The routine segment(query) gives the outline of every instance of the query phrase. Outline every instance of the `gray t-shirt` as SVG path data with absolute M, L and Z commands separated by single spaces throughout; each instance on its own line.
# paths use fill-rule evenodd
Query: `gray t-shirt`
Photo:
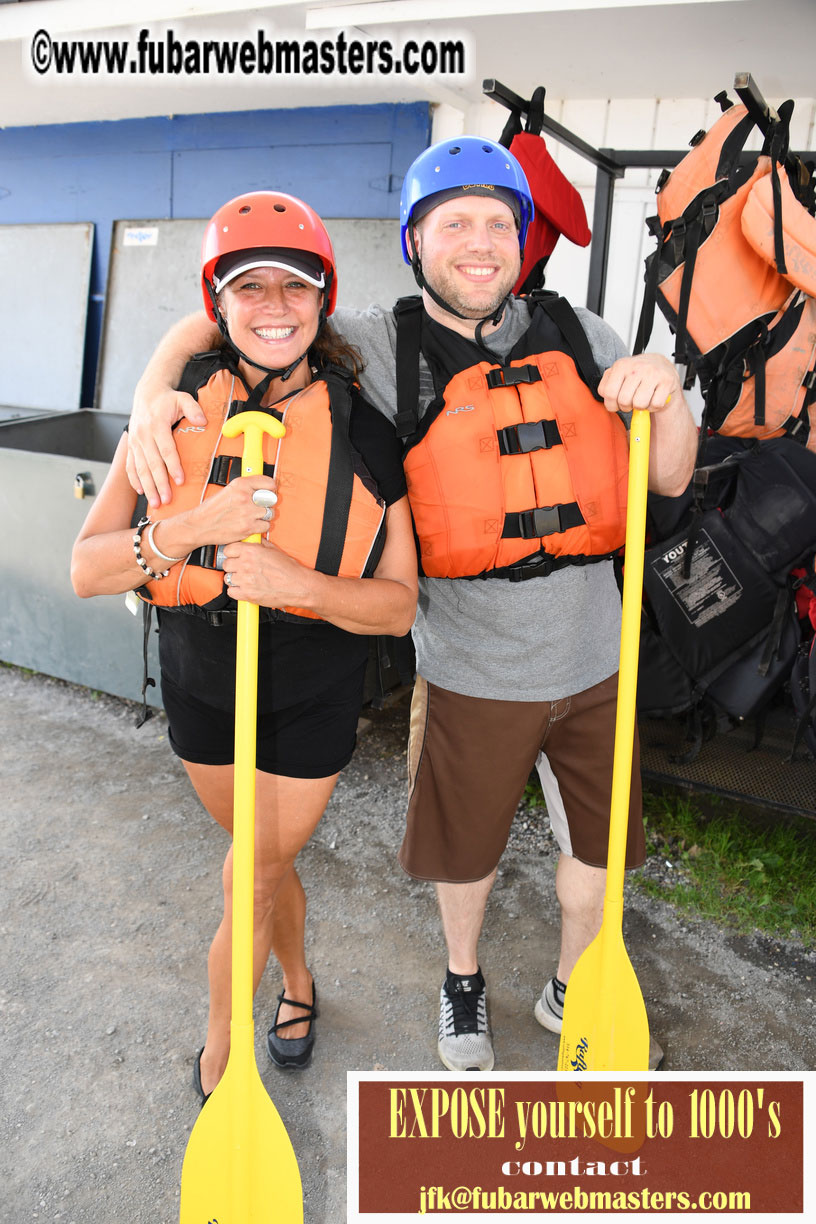
M 524 581 L 421 578 L 417 616 L 413 630 L 418 672 L 428 681 L 464 695 L 505 700 L 557 700 L 582 691 L 611 676 L 618 668 L 620 628 L 620 599 L 611 561 L 567 567 L 548 576 Z M 360 382 L 369 400 L 392 420 L 396 413 L 396 327 L 393 313 L 372 305 L 365 313 L 339 309 L 332 319 L 338 331 L 359 348 L 367 365 Z M 627 351 L 622 341 L 603 320 L 580 307 L 576 311 L 590 342 L 598 369 L 604 370 Z M 498 329 L 487 338 L 488 347 L 502 360 L 529 326 L 529 313 L 523 301 L 512 300 Z M 433 394 L 427 368 L 421 381 L 421 412 Z

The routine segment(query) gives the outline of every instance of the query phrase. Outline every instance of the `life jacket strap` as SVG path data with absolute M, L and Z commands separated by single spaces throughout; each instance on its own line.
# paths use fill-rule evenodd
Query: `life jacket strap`
M 577 502 L 546 507 L 539 507 L 520 512 L 506 514 L 501 538 L 514 538 L 533 539 L 563 532 L 572 527 L 578 527 L 586 522 Z
M 524 422 L 517 425 L 509 426 L 497 431 L 499 451 L 500 455 L 510 455 L 525 454 L 563 444 L 556 420 L 545 419 L 535 422 Z
M 147 602 L 142 602 L 142 620 L 143 638 L 142 643 L 143 675 L 141 691 L 142 705 L 135 725 L 139 729 L 151 717 L 153 712 L 147 703 L 147 689 L 155 686 L 156 682 L 149 674 L 149 663 L 148 658 L 150 633 L 152 620 L 153 605 Z
M 540 305 L 556 326 L 571 350 L 579 374 L 599 402 L 602 398 L 596 393 L 601 374 L 597 367 L 593 351 L 583 327 L 573 309 L 565 299 L 554 292 L 539 290 L 529 296 L 534 305 Z
M 187 564 L 197 566 L 208 569 L 216 569 L 221 568 L 216 563 L 217 545 L 202 545 L 191 553 L 187 559 Z
M 488 572 L 480 577 L 491 578 L 498 578 L 515 582 L 525 581 L 539 577 L 547 577 L 553 572 L 571 565 L 593 564 L 611 559 L 609 554 L 574 557 L 562 556 L 556 557 L 543 551 L 541 551 L 510 566 Z
M 242 456 L 221 455 L 215 457 L 208 479 L 208 483 L 224 488 L 228 483 L 241 476 Z M 271 478 L 275 475 L 275 469 L 273 464 L 263 463 L 263 474 Z
M 412 435 L 418 429 L 420 385 L 419 360 L 422 340 L 422 298 L 415 295 L 399 299 L 393 308 L 397 326 L 396 349 L 395 355 L 397 378 L 397 411 L 394 422 L 398 439 L 402 440 Z

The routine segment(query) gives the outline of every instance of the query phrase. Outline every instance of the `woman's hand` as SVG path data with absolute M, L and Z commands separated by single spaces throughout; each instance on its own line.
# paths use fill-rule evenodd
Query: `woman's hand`
M 224 549 L 224 568 L 229 578 L 229 589 L 234 598 L 268 607 L 302 609 L 351 633 L 403 635 L 409 631 L 415 617 L 417 596 L 417 561 L 408 500 L 406 495 L 386 510 L 386 543 L 372 578 L 349 578 L 327 575 L 304 566 L 270 542 L 263 539 L 260 544 L 232 543 Z
M 309 608 L 314 588 L 321 577 L 265 539 L 258 543 L 231 543 L 225 548 L 223 566 L 229 578 L 228 587 L 232 598 L 272 608 L 294 607 Z
M 270 494 L 276 500 L 274 479 L 263 476 L 237 477 L 188 513 L 188 526 L 198 539 L 194 547 L 202 544 L 230 544 L 257 533 L 265 534 L 275 514 L 274 505 L 267 507 Z M 171 529 L 168 523 L 167 534 L 171 540 Z M 257 492 L 258 500 L 252 500 Z

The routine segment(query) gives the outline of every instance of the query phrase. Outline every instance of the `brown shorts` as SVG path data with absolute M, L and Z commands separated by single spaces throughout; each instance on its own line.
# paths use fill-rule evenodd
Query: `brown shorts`
M 562 851 L 590 865 L 606 867 L 617 696 L 616 675 L 581 693 L 555 702 L 527 702 L 474 698 L 450 692 L 417 677 L 412 704 L 408 760 L 412 788 L 399 862 L 407 873 L 417 878 L 443 882 L 471 882 L 484 878 L 496 867 L 507 843 L 511 824 L 532 769 L 538 766 L 553 831 Z M 638 743 L 636 733 L 631 791 L 626 866 L 638 866 L 645 858 Z

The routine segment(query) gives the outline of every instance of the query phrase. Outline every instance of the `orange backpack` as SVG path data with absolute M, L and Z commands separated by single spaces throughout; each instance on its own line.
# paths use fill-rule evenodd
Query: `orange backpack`
M 718 95 L 724 113 L 707 133 L 699 132 L 692 140 L 692 151 L 658 182 L 658 215 L 647 222 L 659 245 L 647 259 L 646 287 L 636 350 L 644 350 L 657 303 L 676 335 L 675 361 L 687 366 L 687 387 L 698 375 L 705 400 L 704 427 L 730 436 L 768 438 L 787 434 L 816 451 L 816 420 L 811 421 L 816 390 L 816 220 L 813 215 L 813 171 L 788 152 L 788 132 L 793 102 L 784 103 L 770 121 L 761 153 L 749 157 L 742 151 L 757 122 L 746 108 Z

